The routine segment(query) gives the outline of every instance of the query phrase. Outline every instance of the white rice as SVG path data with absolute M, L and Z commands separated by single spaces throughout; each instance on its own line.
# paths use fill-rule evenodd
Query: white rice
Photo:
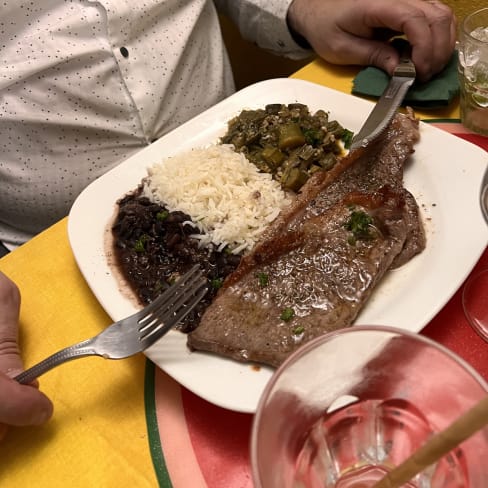
M 204 148 L 196 148 L 167 159 L 149 168 L 143 191 L 151 200 L 167 207 L 169 211 L 181 211 L 189 215 L 198 228 L 203 234 L 195 234 L 203 246 L 212 243 L 219 249 L 223 249 L 227 244 L 234 253 L 252 249 L 267 225 L 275 219 L 282 208 L 289 203 L 289 199 L 277 181 L 273 180 L 270 174 L 262 173 L 241 154 L 236 152 L 229 145 L 211 145 Z

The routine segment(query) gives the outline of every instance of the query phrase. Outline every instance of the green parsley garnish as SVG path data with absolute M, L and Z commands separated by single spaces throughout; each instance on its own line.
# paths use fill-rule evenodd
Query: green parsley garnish
M 345 149 L 349 149 L 351 145 L 354 134 L 353 132 L 347 129 L 344 129 L 344 131 L 341 137 L 342 140 L 344 145 Z
M 280 319 L 286 322 L 291 320 L 294 317 L 295 313 L 293 309 L 293 308 L 288 307 L 284 309 L 283 310 L 280 316 Z
M 221 287 L 223 283 L 223 278 L 215 278 L 211 280 L 211 284 L 212 288 L 217 289 L 221 288 Z
M 259 273 L 258 274 L 258 278 L 259 284 L 261 287 L 265 287 L 267 286 L 269 282 L 269 278 L 268 274 L 261 272 Z
M 164 286 L 162 282 L 161 281 L 157 281 L 154 286 L 153 289 L 154 292 L 159 292 L 163 287 Z
M 292 334 L 295 335 L 301 335 L 304 331 L 304 327 L 302 326 L 297 326 L 292 330 Z
M 137 252 L 145 252 L 145 244 L 148 238 L 148 236 L 144 234 L 135 242 L 134 246 L 134 250 Z
M 349 243 L 353 244 L 356 240 L 363 239 L 368 239 L 372 238 L 371 227 L 373 223 L 373 219 L 370 215 L 363 211 L 359 211 L 353 210 L 348 221 L 346 222 L 345 227 L 348 230 L 352 232 L 353 239 L 349 239 Z
M 161 211 L 156 214 L 156 220 L 161 221 L 162 221 L 166 220 L 169 215 L 169 212 L 165 210 Z

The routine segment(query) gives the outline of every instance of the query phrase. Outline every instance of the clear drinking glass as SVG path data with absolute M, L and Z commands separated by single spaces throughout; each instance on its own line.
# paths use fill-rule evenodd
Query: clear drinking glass
M 460 87 L 460 107 L 462 123 L 469 129 L 479 134 L 488 135 L 488 8 L 483 8 L 472 13 L 465 18 L 461 26 L 458 47 L 459 60 L 458 67 Z
M 475 330 L 484 340 L 488 341 L 488 296 L 485 291 L 488 290 L 488 268 L 485 268 L 470 276 L 463 289 L 462 301 L 464 312 L 470 324 Z M 487 484 L 488 487 L 488 479 Z
M 423 336 L 389 327 L 369 326 L 354 326 L 316 339 L 300 348 L 276 371 L 263 392 L 253 424 L 251 443 L 251 459 L 255 488 L 367 488 L 408 457 L 434 433 L 443 429 L 487 394 L 488 385 L 477 372 L 460 358 L 442 346 Z M 404 487 L 410 488 L 486 488 L 488 484 L 488 427 L 471 437 Z
M 473 328 L 484 340 L 488 341 L 488 297 L 486 293 L 488 289 L 488 267 L 471 274 L 463 287 L 462 300 L 463 309 L 466 317 Z M 484 219 L 488 225 L 488 168 L 486 169 L 481 186 L 480 195 L 480 205 Z

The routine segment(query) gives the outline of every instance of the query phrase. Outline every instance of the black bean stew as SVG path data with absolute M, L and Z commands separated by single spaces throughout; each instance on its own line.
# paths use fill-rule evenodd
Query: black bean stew
M 163 206 L 153 203 L 137 191 L 119 199 L 117 216 L 112 228 L 116 264 L 142 305 L 152 301 L 181 275 L 188 271 L 195 263 L 200 265 L 209 282 L 209 290 L 204 298 L 180 324 L 180 329 L 184 332 L 189 332 L 197 326 L 201 316 L 214 297 L 226 276 L 236 268 L 240 261 L 241 256 L 232 254 L 226 250 L 218 251 L 214 247 L 206 248 L 199 248 L 197 239 L 189 237 L 198 233 L 197 229 L 189 224 L 190 217 L 182 212 L 170 212 Z

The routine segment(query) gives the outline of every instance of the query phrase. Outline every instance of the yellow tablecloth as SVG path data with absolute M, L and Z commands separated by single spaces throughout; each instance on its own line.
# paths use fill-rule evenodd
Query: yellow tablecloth
M 6 439 L 0 445 L 0 486 L 20 488 L 49 487 L 156 487 L 157 483 L 148 449 L 143 390 L 145 357 L 140 355 L 120 361 L 103 360 L 97 357 L 80 359 L 53 370 L 40 379 L 40 386 L 55 404 L 54 418 L 42 427 L 10 429 Z M 92 336 L 101 331 L 110 321 L 86 284 L 75 263 L 67 238 L 67 218 L 0 260 L 0 269 L 17 283 L 22 293 L 20 342 L 27 367 L 61 348 Z
M 157 483 L 148 446 L 144 400 L 144 378 L 145 356 L 139 356 L 121 361 L 109 361 L 97 357 L 78 360 L 62 366 L 41 377 L 40 386 L 53 400 L 55 407 L 54 417 L 47 425 L 36 428 L 11 428 L 6 439 L 0 445 L 0 486 L 5 487 L 136 487 L 156 487 Z M 31 365 L 61 348 L 94 335 L 111 322 L 109 318 L 90 291 L 78 269 L 70 249 L 67 237 L 66 218 L 26 244 L 0 260 L 0 268 L 18 284 L 22 294 L 21 319 L 21 345 L 26 365 Z M 350 94 L 351 81 L 357 70 L 353 68 L 333 68 L 320 61 L 315 61 L 292 76 L 323 84 Z M 458 109 L 456 104 L 448 109 L 418 115 L 422 117 L 449 118 L 458 117 Z

